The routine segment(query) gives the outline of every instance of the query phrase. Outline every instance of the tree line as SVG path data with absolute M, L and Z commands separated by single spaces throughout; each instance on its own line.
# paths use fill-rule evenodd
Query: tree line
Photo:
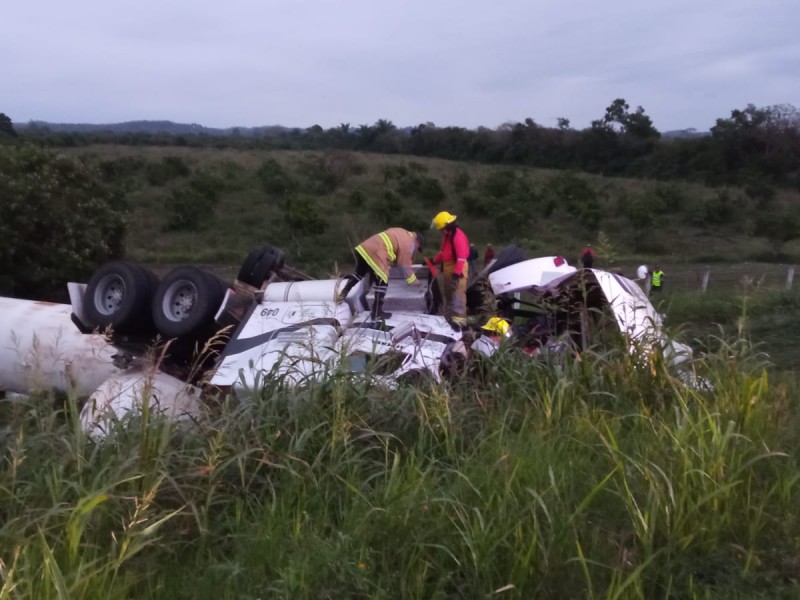
M 354 127 L 347 123 L 327 129 L 317 125 L 302 129 L 271 130 L 268 134 L 249 136 L 236 131 L 227 136 L 181 135 L 160 132 L 112 133 L 53 132 L 39 126 L 25 128 L 23 136 L 54 145 L 80 146 L 95 143 L 290 149 L 341 149 L 558 169 L 571 169 L 609 176 L 690 180 L 712 185 L 746 185 L 761 182 L 800 189 L 800 112 L 792 105 L 776 105 L 759 108 L 751 104 L 742 109 L 732 110 L 729 117 L 719 118 L 708 134 L 683 137 L 663 137 L 641 106 L 633 108 L 622 98 L 613 101 L 601 116 L 584 129 L 574 129 L 567 118 L 559 118 L 557 127 L 546 127 L 529 118 L 495 128 L 438 127 L 430 122 L 407 128 L 399 128 L 389 119 L 380 119 L 373 124 Z

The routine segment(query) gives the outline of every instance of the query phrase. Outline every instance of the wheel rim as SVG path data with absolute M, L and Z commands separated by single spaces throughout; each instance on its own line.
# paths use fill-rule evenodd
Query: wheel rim
M 179 280 L 174 282 L 167 288 L 162 301 L 162 312 L 170 321 L 177 322 L 185 320 L 189 317 L 198 298 L 198 290 L 193 282 L 186 280 Z
M 125 299 L 126 293 L 126 286 L 124 280 L 119 275 L 109 274 L 102 278 L 99 282 L 95 290 L 93 300 L 95 309 L 101 314 L 105 316 L 110 316 L 118 312 Z

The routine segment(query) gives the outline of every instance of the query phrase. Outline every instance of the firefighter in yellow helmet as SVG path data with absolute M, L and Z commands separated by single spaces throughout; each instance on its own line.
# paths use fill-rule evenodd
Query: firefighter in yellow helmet
M 433 263 L 443 263 L 445 314 L 455 324 L 463 328 L 466 324 L 467 307 L 466 302 L 466 291 L 469 272 L 468 260 L 470 253 L 470 245 L 467 236 L 456 224 L 457 216 L 445 211 L 441 211 L 433 219 L 431 227 L 443 232 L 441 250 L 433 259 Z
M 506 319 L 499 317 L 492 317 L 482 326 L 482 330 L 486 331 L 490 335 L 498 337 L 509 337 L 511 327 L 509 323 Z
M 508 321 L 500 317 L 495 316 L 488 319 L 486 323 L 481 327 L 483 335 L 473 342 L 471 349 L 486 356 L 491 356 L 496 352 L 503 340 L 511 336 L 511 327 Z
M 421 285 L 412 268 L 412 260 L 415 251 L 420 250 L 425 241 L 420 233 L 411 232 L 401 228 L 390 228 L 382 232 L 374 235 L 360 243 L 354 250 L 356 254 L 356 269 L 336 299 L 342 301 L 354 286 L 368 274 L 370 275 L 370 286 L 374 286 L 374 300 L 372 308 L 372 319 L 389 318 L 392 314 L 383 311 L 383 302 L 387 291 L 390 265 L 395 264 L 403 270 L 408 285 Z M 364 293 L 369 292 L 369 286 Z

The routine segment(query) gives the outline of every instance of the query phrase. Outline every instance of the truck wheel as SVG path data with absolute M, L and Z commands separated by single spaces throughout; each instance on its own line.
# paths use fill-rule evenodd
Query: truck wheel
M 159 279 L 150 271 L 136 264 L 124 261 L 111 261 L 98 268 L 90 278 L 84 295 L 84 309 L 87 317 L 93 327 L 113 327 L 118 333 L 128 333 L 148 325 L 150 321 L 150 306 L 152 297 Z
M 152 304 L 152 318 L 157 330 L 164 336 L 168 338 L 199 336 L 209 331 L 225 294 L 225 287 L 216 276 L 196 268 L 187 266 L 174 269 L 163 278 L 156 291 Z
M 267 279 L 272 272 L 282 268 L 285 260 L 285 253 L 281 250 L 272 246 L 266 245 L 254 249 L 250 252 L 243 262 L 237 278 L 238 280 L 257 288 Z

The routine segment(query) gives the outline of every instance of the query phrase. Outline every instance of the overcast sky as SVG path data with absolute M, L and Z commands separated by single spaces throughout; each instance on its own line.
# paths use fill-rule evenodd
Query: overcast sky
M 3 3 L 0 41 L 0 109 L 16 123 L 38 120 L 54 122 L 107 123 L 134 120 L 169 120 L 215 127 L 276 125 L 299 126 L 373 123 L 383 117 L 401 126 L 432 122 L 439 126 L 491 127 L 528 117 L 545 126 L 555 126 L 558 117 L 567 117 L 575 128 L 587 127 L 616 98 L 625 98 L 633 109 L 641 104 L 660 131 L 688 128 L 709 129 L 717 119 L 747 105 L 800 104 L 800 0 L 378 0 L 75 0 L 20 0 Z

